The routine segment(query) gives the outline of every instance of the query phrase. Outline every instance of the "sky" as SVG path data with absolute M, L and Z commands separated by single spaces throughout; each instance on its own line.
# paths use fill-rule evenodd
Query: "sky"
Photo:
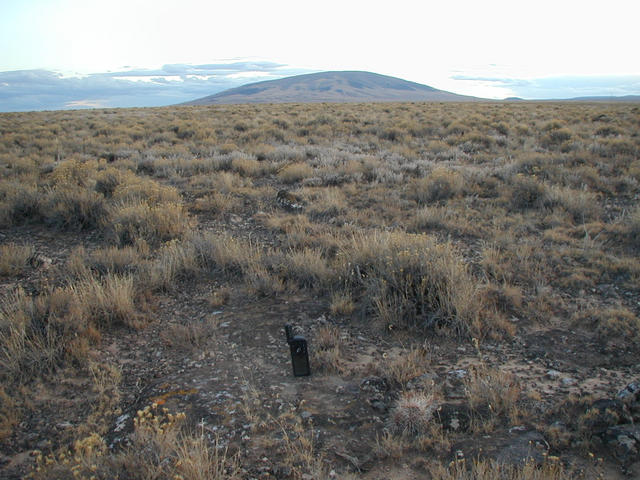
M 321 2 L 281 0 L 259 1 L 179 0 L 0 0 L 0 111 L 115 106 L 157 106 L 191 100 L 246 83 L 323 70 L 361 70 L 390 75 L 457 93 L 489 98 L 566 98 L 588 95 L 640 95 L 640 65 L 638 23 L 640 3 L 629 0 L 583 1 L 565 0 L 509 1 L 325 0 Z

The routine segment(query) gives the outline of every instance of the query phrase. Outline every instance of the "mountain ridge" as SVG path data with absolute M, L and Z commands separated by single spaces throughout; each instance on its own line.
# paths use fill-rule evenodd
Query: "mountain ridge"
M 418 83 L 376 73 L 361 71 L 326 71 L 252 83 L 186 102 L 181 105 L 202 105 L 248 103 L 334 103 L 430 101 L 443 102 L 465 102 L 486 100 L 480 98 L 456 94 Z

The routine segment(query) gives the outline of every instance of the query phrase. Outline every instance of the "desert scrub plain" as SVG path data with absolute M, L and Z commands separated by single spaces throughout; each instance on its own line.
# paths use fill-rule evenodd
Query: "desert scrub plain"
M 4 478 L 281 479 L 532 479 L 611 478 L 640 475 L 640 319 L 640 206 L 640 106 L 631 104 L 536 103 L 291 104 L 43 112 L 0 114 L 0 475 Z M 293 378 L 283 327 L 289 321 L 309 340 L 312 377 Z

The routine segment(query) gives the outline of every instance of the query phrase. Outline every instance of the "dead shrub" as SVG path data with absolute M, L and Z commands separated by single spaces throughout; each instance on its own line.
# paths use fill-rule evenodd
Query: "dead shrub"
M 508 203 L 511 208 L 518 210 L 522 210 L 536 208 L 546 208 L 551 206 L 551 200 L 548 194 L 548 190 L 546 186 L 535 178 L 527 176 L 518 173 L 512 180 L 508 195 Z
M 255 177 L 260 176 L 267 172 L 267 164 L 259 161 L 247 155 L 235 155 L 231 162 L 231 166 L 232 170 L 244 176 Z
M 479 303 L 477 299 L 477 286 L 459 255 L 450 243 L 437 243 L 432 237 L 399 233 L 376 233 L 354 236 L 350 244 L 343 248 L 339 255 L 343 276 L 350 290 L 365 311 L 372 311 L 390 327 L 423 327 L 448 326 L 459 333 L 468 332 L 473 328 L 478 328 Z
M 249 291 L 259 297 L 269 297 L 283 292 L 285 288 L 284 283 L 277 273 L 269 269 L 260 263 L 256 262 L 251 262 L 245 270 L 244 273 L 244 282 Z
M 70 287 L 69 291 L 77 298 L 78 305 L 86 319 L 102 328 L 110 328 L 114 326 L 123 326 L 136 327 L 138 319 L 134 302 L 135 295 L 134 278 L 130 276 L 123 276 L 112 274 L 107 274 L 100 280 L 90 277 Z
M 254 262 L 258 262 L 264 253 L 258 247 L 251 243 L 234 237 L 228 234 L 218 234 L 210 232 L 194 234 L 186 240 L 194 251 L 195 259 L 198 265 L 206 271 L 223 273 L 230 276 L 241 277 Z
M 136 176 L 129 173 L 124 181 L 117 185 L 113 193 L 113 202 L 117 204 L 139 204 L 143 203 L 152 206 L 163 204 L 179 204 L 181 201 L 181 197 L 178 191 L 173 187 L 163 185 L 151 179 Z
M 462 458 L 460 461 L 453 461 L 446 465 L 440 464 L 432 465 L 428 468 L 431 480 L 493 480 L 497 479 L 512 480 L 571 480 L 581 477 L 580 473 L 564 466 L 562 462 L 550 459 L 540 466 L 534 461 L 529 461 L 521 465 L 503 464 L 495 460 L 481 459 L 474 459 L 471 463 Z
M 558 187 L 554 186 L 548 190 L 549 204 L 558 205 L 566 211 L 575 222 L 584 223 L 600 219 L 602 214 L 602 208 L 598 201 L 598 196 L 590 191 Z
M 346 351 L 345 343 L 341 332 L 337 327 L 331 326 L 323 326 L 315 332 L 313 344 L 314 348 L 312 356 L 313 363 L 319 371 L 344 373 L 344 358 Z
M 296 285 L 303 288 L 309 288 L 322 289 L 329 286 L 334 276 L 332 270 L 328 266 L 320 251 L 310 248 L 305 248 L 300 251 L 291 250 L 284 258 L 281 274 L 285 280 L 291 281 Z
M 172 324 L 166 329 L 162 331 L 162 338 L 166 344 L 173 348 L 189 351 L 195 349 L 201 349 L 213 335 L 217 326 L 217 322 L 212 319 L 190 321 L 189 323 Z
M 339 291 L 333 293 L 331 299 L 330 310 L 333 315 L 348 316 L 352 314 L 355 309 L 355 305 L 352 297 L 350 291 Z
M 640 319 L 630 310 L 622 306 L 591 310 L 579 313 L 574 315 L 573 322 L 577 325 L 585 324 L 589 325 L 601 336 L 605 338 L 617 338 L 633 340 L 640 338 Z
M 469 369 L 463 381 L 465 389 L 465 395 L 468 403 L 474 415 L 472 419 L 472 428 L 477 431 L 490 432 L 495 428 L 497 422 L 508 420 L 516 424 L 519 412 L 518 404 L 521 388 L 514 374 L 489 367 L 482 363 Z
M 159 290 L 170 291 L 178 280 L 185 280 L 194 277 L 202 268 L 198 261 L 198 257 L 193 245 L 187 242 L 183 243 L 172 241 L 162 246 L 155 259 L 145 262 L 142 266 L 141 271 L 138 277 L 141 285 L 150 290 Z
M 88 257 L 87 262 L 90 268 L 101 274 L 112 273 L 119 274 L 132 273 L 139 269 L 141 258 L 140 252 L 136 247 L 128 246 L 121 248 L 112 246 L 110 247 L 95 249 Z
M 464 180 L 462 175 L 458 172 L 442 168 L 436 168 L 426 177 L 414 180 L 409 188 L 409 196 L 419 204 L 424 204 L 447 200 L 459 194 L 462 190 L 464 186 Z
M 0 226 L 7 226 L 24 223 L 30 221 L 39 221 L 41 217 L 40 212 L 42 196 L 36 185 L 29 183 L 24 183 L 12 181 L 0 181 Z
M 122 246 L 135 244 L 140 238 L 152 244 L 157 244 L 181 237 L 189 231 L 191 221 L 182 204 L 176 203 L 162 203 L 155 205 L 150 205 L 144 202 L 130 204 L 118 204 L 111 207 L 109 213 L 110 220 L 105 226 L 107 233 L 117 244 Z
M 288 165 L 281 169 L 278 173 L 279 178 L 286 184 L 291 184 L 295 183 L 300 182 L 304 179 L 313 176 L 314 170 L 310 165 L 300 162 L 296 162 Z
M 408 382 L 425 374 L 430 365 L 432 360 L 430 352 L 423 347 L 420 347 L 407 350 L 403 349 L 396 358 L 388 359 L 380 366 L 380 373 L 387 381 L 392 386 L 404 389 Z
M 107 215 L 107 206 L 103 196 L 91 190 L 81 187 L 69 187 L 61 186 L 45 192 L 40 208 L 41 214 L 44 218 L 45 222 L 61 229 L 75 230 L 94 229 L 99 227 L 105 223 Z

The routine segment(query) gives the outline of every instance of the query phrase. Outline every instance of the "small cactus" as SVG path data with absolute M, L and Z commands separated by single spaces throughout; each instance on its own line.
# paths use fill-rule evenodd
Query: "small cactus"
M 434 412 L 437 408 L 438 404 L 434 395 L 421 392 L 403 392 L 396 402 L 389 415 L 389 428 L 393 433 L 405 435 L 420 435 L 428 432 L 430 423 Z

